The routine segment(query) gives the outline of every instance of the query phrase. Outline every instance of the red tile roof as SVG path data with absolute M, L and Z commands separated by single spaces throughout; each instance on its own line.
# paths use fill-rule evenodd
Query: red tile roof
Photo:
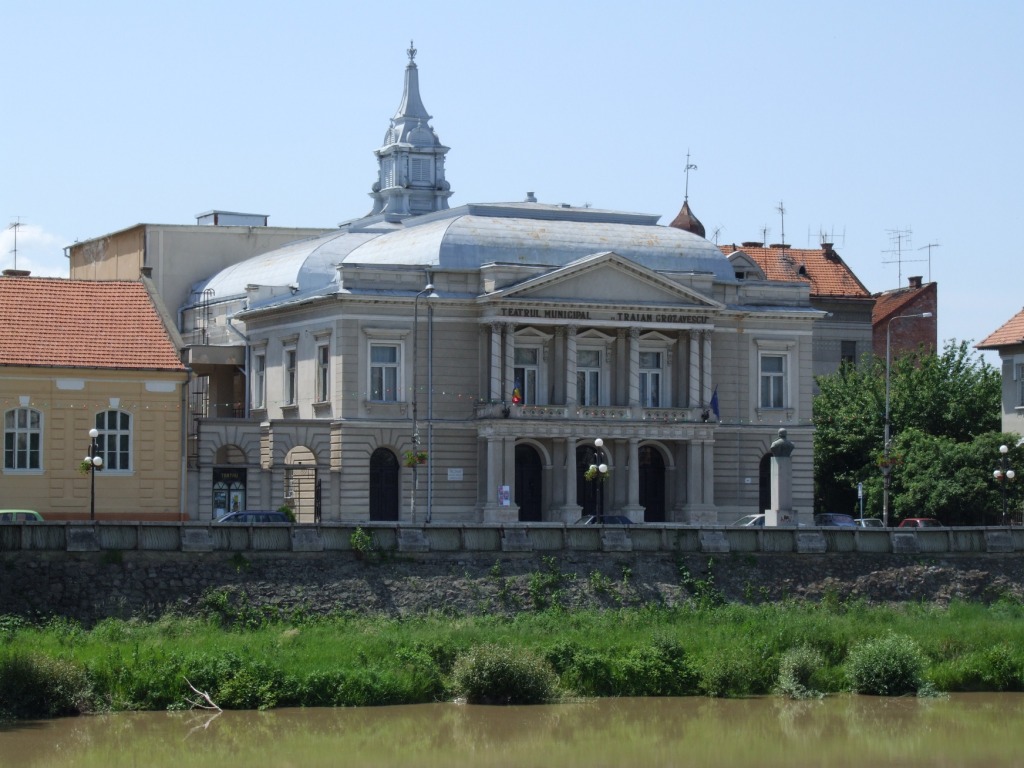
M 738 246 L 734 245 L 719 245 L 726 256 L 740 250 L 758 264 L 769 280 L 797 282 L 809 282 L 811 296 L 825 297 L 870 298 L 870 293 L 834 249 L 798 249 L 773 246 Z
M 996 349 L 1000 347 L 1024 344 L 1024 308 L 998 329 L 976 345 L 977 349 Z
M 141 282 L 72 280 L 56 278 L 2 276 L 0 280 L 0 365 L 185 371 L 180 357 L 146 288 Z

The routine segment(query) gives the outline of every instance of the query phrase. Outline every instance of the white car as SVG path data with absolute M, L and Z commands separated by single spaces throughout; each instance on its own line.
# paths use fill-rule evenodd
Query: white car
M 876 518 L 857 518 L 855 521 L 857 527 L 870 528 L 882 528 L 884 527 L 882 519 Z
M 742 517 L 731 524 L 731 527 L 763 527 L 765 524 L 765 514 L 752 514 Z

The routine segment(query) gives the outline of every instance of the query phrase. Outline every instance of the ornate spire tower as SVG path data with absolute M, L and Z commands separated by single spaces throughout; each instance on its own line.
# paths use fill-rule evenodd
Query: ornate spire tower
M 373 208 L 370 215 L 381 214 L 398 217 L 423 214 L 448 208 L 448 199 L 451 195 L 450 186 L 445 178 L 444 159 L 449 147 L 443 146 L 429 123 L 431 116 L 427 113 L 420 96 L 417 65 L 414 60 L 417 52 L 410 41 L 402 101 L 385 135 L 383 146 L 375 151 L 379 163 L 378 180 L 372 187 Z

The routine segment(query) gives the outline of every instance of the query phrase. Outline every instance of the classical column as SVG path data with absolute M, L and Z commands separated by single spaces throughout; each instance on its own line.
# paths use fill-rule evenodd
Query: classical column
M 492 321 L 490 337 L 490 380 L 489 385 L 491 402 L 497 402 L 502 399 L 502 323 Z
M 644 518 L 644 508 L 640 506 L 639 493 L 639 438 L 630 438 L 628 442 L 627 483 L 626 504 L 622 511 L 635 522 L 642 522 Z
M 573 410 L 577 403 L 577 337 L 578 326 L 571 325 L 566 327 L 565 389 L 566 394 L 565 401 L 569 411 L 569 418 L 574 416 Z
M 703 339 L 703 344 L 702 367 L 703 371 L 702 382 L 702 394 L 701 405 L 707 407 L 710 403 L 712 392 L 712 356 L 711 331 L 705 331 L 702 333 Z
M 700 363 L 699 332 L 692 329 L 689 333 L 689 365 L 688 388 L 688 396 L 687 407 L 692 408 L 697 408 L 700 404 Z
M 639 368 L 640 350 L 640 328 L 634 327 L 629 329 L 629 353 L 628 386 L 629 406 L 634 408 L 640 406 L 640 372 Z
M 565 455 L 564 472 L 565 494 L 565 502 L 562 509 L 562 521 L 568 523 L 573 523 L 578 519 L 581 513 L 581 506 L 578 502 L 577 495 L 576 438 L 572 437 L 563 438 Z
M 504 381 L 502 395 L 504 401 L 511 405 L 512 396 L 515 385 L 514 380 L 514 351 L 515 343 L 514 339 L 515 329 L 515 325 L 511 323 L 507 323 L 504 329 Z

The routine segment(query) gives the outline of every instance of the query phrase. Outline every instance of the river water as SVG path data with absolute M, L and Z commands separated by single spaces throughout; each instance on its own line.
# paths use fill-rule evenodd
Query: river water
M 202 766 L 206 768 L 355 766 L 472 768 L 543 766 L 569 768 L 703 766 L 787 766 L 983 766 L 993 768 L 1024 765 L 1024 694 L 959 694 L 944 698 L 929 699 L 840 696 L 821 701 L 797 702 L 776 698 L 717 700 L 701 698 L 655 699 L 603 699 L 547 706 L 496 707 L 443 704 L 353 709 L 292 709 L 263 712 L 229 712 L 129 713 L 0 725 L 0 766 L 7 768 Z

